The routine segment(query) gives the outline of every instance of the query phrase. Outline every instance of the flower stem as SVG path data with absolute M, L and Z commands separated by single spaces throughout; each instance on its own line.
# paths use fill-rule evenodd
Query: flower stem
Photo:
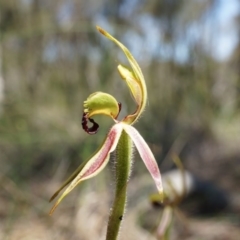
M 123 129 L 122 134 L 118 143 L 116 151 L 116 184 L 115 197 L 110 215 L 108 224 L 106 240 L 115 240 L 117 239 L 123 217 L 126 204 L 127 184 L 130 176 L 131 170 L 132 147 L 132 142 L 130 138 Z

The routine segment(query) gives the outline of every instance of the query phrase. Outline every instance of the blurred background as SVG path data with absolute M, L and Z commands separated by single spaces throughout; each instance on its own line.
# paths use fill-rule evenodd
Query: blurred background
M 186 199 L 183 207 L 178 207 L 181 214 L 175 217 L 171 239 L 240 239 L 240 195 L 239 191 L 240 167 L 240 0 L 151 0 L 147 1 L 107 0 L 0 0 L 0 239 L 7 240 L 21 239 L 26 240 L 46 239 L 73 240 L 104 239 L 109 211 L 114 193 L 114 165 L 112 161 L 105 170 L 95 178 L 83 183 L 64 200 L 51 218 L 47 215 L 52 205 L 48 200 L 70 173 L 99 146 L 112 123 L 110 119 L 99 117 L 95 120 L 101 125 L 98 134 L 90 136 L 81 129 L 82 103 L 94 91 L 105 91 L 115 96 L 122 104 L 122 116 L 134 111 L 135 107 L 128 90 L 116 71 L 117 64 L 127 63 L 121 51 L 112 43 L 96 32 L 95 24 L 103 27 L 127 46 L 137 60 L 145 76 L 149 94 L 147 109 L 136 126 L 151 148 L 163 174 L 174 168 L 172 154 L 179 156 L 185 168 L 201 183 L 200 192 L 194 199 L 194 204 Z M 149 195 L 155 192 L 155 186 L 137 153 L 129 186 L 128 210 L 122 228 L 121 239 L 156 239 L 155 230 L 161 215 L 161 209 L 153 209 L 149 200 Z

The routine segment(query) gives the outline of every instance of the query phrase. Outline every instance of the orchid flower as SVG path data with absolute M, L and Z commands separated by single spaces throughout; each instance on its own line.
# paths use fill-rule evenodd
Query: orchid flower
M 178 216 L 182 223 L 184 219 L 184 216 L 178 208 L 183 199 L 189 194 L 193 187 L 193 182 L 190 174 L 185 170 L 181 160 L 175 153 L 172 156 L 173 161 L 179 170 L 173 170 L 167 173 L 163 176 L 164 196 L 164 204 L 159 197 L 159 194 L 153 194 L 149 197 L 151 201 L 154 206 L 159 206 L 163 207 L 161 219 L 156 230 L 157 239 L 166 240 L 170 239 L 171 231 L 173 225 L 174 215 Z
M 155 183 L 162 200 L 163 192 L 160 172 L 156 161 L 153 154 L 145 141 L 138 131 L 132 126 L 138 119 L 143 112 L 146 105 L 147 97 L 147 91 L 145 81 L 141 70 L 138 64 L 130 52 L 125 46 L 103 29 L 97 26 L 97 30 L 106 37 L 115 43 L 124 53 L 132 69 L 120 65 L 117 67 L 121 78 L 125 81 L 136 104 L 137 108 L 133 113 L 124 117 L 121 121 L 117 120 L 119 113 L 121 110 L 121 105 L 114 97 L 109 94 L 101 92 L 96 92 L 90 95 L 84 103 L 84 109 L 82 121 L 82 126 L 85 131 L 90 134 L 95 134 L 100 126 L 91 118 L 96 115 L 101 114 L 108 116 L 114 120 L 114 124 L 107 135 L 103 143 L 90 159 L 82 163 L 79 167 L 66 181 L 52 197 L 50 201 L 54 199 L 64 187 L 68 186 L 54 205 L 50 212 L 50 216 L 55 209 L 66 195 L 70 193 L 79 183 L 95 176 L 104 169 L 108 162 L 111 153 L 116 151 L 116 189 L 115 198 L 109 220 L 107 235 L 107 239 L 116 239 L 118 234 L 120 223 L 123 217 L 126 199 L 126 187 L 130 177 L 133 146 L 134 144 L 153 179 Z M 88 128 L 88 121 L 93 125 Z

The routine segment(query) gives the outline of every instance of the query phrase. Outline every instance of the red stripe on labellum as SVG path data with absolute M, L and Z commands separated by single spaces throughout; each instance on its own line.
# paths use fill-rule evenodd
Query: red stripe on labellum
M 88 134 L 92 135 L 97 133 L 99 126 L 93 119 L 89 118 L 87 118 L 87 114 L 85 113 L 83 113 L 82 120 L 82 126 L 83 130 L 87 132 Z M 87 122 L 88 124 L 88 120 L 93 124 L 92 127 L 88 127 Z
M 117 119 L 121 110 L 122 106 L 123 105 L 119 102 L 118 101 L 119 111 L 116 117 L 114 118 Z

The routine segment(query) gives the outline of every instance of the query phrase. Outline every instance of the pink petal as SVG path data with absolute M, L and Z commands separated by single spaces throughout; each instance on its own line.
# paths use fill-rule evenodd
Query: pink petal
M 121 123 L 118 123 L 113 126 L 110 130 L 104 142 L 100 148 L 99 149 L 86 164 L 76 177 L 73 180 L 54 205 L 50 212 L 50 216 L 52 214 L 55 209 L 66 195 L 75 188 L 78 184 L 84 180 L 91 178 L 98 174 L 104 168 L 108 162 L 110 154 L 110 153 L 114 151 L 116 147 L 122 132 L 123 126 Z
M 111 129 L 108 134 L 103 144 L 96 154 L 92 157 L 84 167 L 81 172 L 80 171 L 79 177 L 83 180 L 90 178 L 98 174 L 105 166 L 108 162 L 108 160 L 110 153 L 114 151 L 116 147 L 122 132 L 122 125 L 120 124 L 115 124 Z
M 120 124 L 115 124 L 110 130 L 104 142 L 100 148 L 96 153 L 87 163 L 72 183 L 72 184 L 77 181 L 82 181 L 92 177 L 98 174 L 105 166 L 108 162 L 108 160 L 110 153 L 114 151 L 116 147 L 122 132 L 122 125 Z
M 158 190 L 161 196 L 163 197 L 163 190 L 161 177 L 159 169 L 157 163 L 153 154 L 149 147 L 143 138 L 135 128 L 130 125 L 124 124 L 124 129 L 131 138 L 135 145 L 142 159 L 151 175 L 154 180 Z

